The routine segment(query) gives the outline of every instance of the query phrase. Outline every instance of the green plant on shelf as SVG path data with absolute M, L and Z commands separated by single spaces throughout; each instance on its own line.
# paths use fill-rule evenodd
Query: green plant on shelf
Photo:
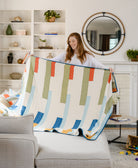
M 46 47 L 46 39 L 43 39 L 39 38 L 39 47 Z
M 132 60 L 133 61 L 138 61 L 138 50 L 129 49 L 128 51 L 127 49 L 127 54 L 128 58 Z
M 46 21 L 50 22 L 54 22 L 56 18 L 60 18 L 60 14 L 53 10 L 48 10 L 44 13 L 45 19 Z
M 44 39 L 39 39 L 40 41 L 45 43 L 46 41 L 46 39 L 42 40 Z

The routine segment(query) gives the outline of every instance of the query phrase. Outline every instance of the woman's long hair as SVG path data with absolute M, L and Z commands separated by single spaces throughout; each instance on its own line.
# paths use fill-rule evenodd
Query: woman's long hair
M 74 51 L 71 47 L 69 43 L 70 36 L 71 37 L 75 37 L 77 40 L 77 48 L 78 52 L 77 55 L 78 59 L 82 62 L 80 63 L 84 63 L 84 62 L 86 59 L 86 55 L 87 53 L 93 55 L 91 53 L 85 50 L 83 45 L 81 37 L 79 33 L 73 32 L 75 33 L 71 33 L 68 38 L 67 41 L 68 46 L 66 51 L 66 55 L 65 62 L 69 61 L 67 60 L 71 61 L 72 56 L 73 58 L 74 52 Z

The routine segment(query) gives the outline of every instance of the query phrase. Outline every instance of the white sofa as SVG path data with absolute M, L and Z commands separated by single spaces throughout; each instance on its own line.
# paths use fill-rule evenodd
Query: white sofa
M 24 121 L 21 121 L 19 117 L 13 121 L 6 120 L 2 118 L 2 121 L 0 118 L 0 168 L 97 168 L 112 168 L 112 162 L 110 157 L 110 153 L 106 137 L 103 133 L 99 136 L 97 140 L 93 141 L 87 140 L 83 137 L 79 136 L 64 135 L 64 134 L 45 132 L 33 132 L 32 127 L 28 128 L 26 126 L 27 125 L 26 118 L 30 117 L 28 121 L 30 123 L 30 119 L 32 120 L 33 116 L 25 116 L 20 118 Z M 1 128 L 1 124 L 5 126 L 6 123 L 7 128 Z M 23 127 L 20 133 L 19 132 L 20 127 Z M 26 123 L 25 126 L 23 124 Z

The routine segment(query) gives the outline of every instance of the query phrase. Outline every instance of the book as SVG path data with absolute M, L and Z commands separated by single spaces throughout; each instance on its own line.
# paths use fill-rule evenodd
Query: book
M 112 120 L 119 122 L 128 121 L 131 120 L 129 118 L 121 117 L 113 117 L 109 119 Z
M 51 33 L 53 32 L 49 33 L 45 33 L 45 35 L 59 35 L 56 33 Z

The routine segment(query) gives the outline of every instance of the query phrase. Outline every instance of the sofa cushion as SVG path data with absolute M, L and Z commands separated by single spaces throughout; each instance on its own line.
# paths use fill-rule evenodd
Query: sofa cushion
M 69 136 L 62 134 L 53 133 L 45 132 L 36 132 L 34 133 L 38 140 L 38 143 L 40 147 L 39 152 L 36 158 L 36 164 L 37 168 L 43 168 L 47 167 L 58 168 L 72 168 L 70 167 L 79 168 L 97 168 L 95 167 L 102 168 L 110 168 L 111 166 L 111 161 L 110 154 L 107 141 L 105 136 L 103 132 L 96 141 L 90 141 L 83 138 L 84 137 Z
M 33 114 L 28 115 L 19 117 L 8 116 L 0 117 L 0 133 L 16 134 L 33 134 L 33 121 L 34 119 Z

